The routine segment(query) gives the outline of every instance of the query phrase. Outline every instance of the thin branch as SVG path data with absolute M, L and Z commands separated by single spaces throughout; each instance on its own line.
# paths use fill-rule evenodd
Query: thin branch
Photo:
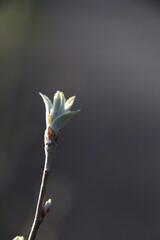
M 79 110 L 75 111 L 70 110 L 74 102 L 75 98 L 75 96 L 74 96 L 70 98 L 66 101 L 65 97 L 63 93 L 64 92 L 57 91 L 53 99 L 53 104 L 51 101 L 47 96 L 41 93 L 40 94 L 45 104 L 46 112 L 46 129 L 44 137 L 45 147 L 45 163 L 43 172 L 42 176 L 42 180 L 36 209 L 35 215 L 31 230 L 29 236 L 28 240 L 35 240 L 38 230 L 42 223 L 47 213 L 49 212 L 51 204 L 51 199 L 45 202 L 45 195 L 47 184 L 48 178 L 50 173 L 53 154 L 56 148 L 56 143 L 58 138 L 61 133 L 61 131 L 70 119 L 79 112 Z
M 49 175 L 51 170 L 51 166 L 52 158 L 56 148 L 56 144 L 53 130 L 49 127 L 45 132 L 45 163 L 43 172 L 42 177 L 41 185 L 39 193 L 35 215 L 31 230 L 29 236 L 28 240 L 34 240 L 36 237 L 38 230 L 42 223 L 47 213 L 47 212 L 44 211 L 45 197 L 46 189 Z

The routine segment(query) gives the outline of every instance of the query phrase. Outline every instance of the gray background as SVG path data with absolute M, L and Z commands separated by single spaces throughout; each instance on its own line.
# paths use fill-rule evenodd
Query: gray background
M 92 0 L 72 1 L 48 1 L 50 0 L 0 1 L 0 195 L 0 239 L 6 240 L 11 239 L 18 234 L 27 236 L 32 223 L 44 159 L 43 142 L 43 134 L 45 127 L 45 112 L 44 105 L 38 93 L 39 91 L 51 97 L 58 90 L 64 91 L 67 98 L 73 95 L 77 96 L 74 109 L 83 109 L 68 125 L 61 136 L 52 166 L 52 174 L 50 178 L 47 193 L 47 198 L 53 198 L 53 207 L 38 234 L 37 240 L 51 239 L 56 240 L 96 240 L 100 239 L 113 240 L 158 240 L 160 236 L 160 111 L 160 7 L 157 1 L 116 0 L 110 1 Z

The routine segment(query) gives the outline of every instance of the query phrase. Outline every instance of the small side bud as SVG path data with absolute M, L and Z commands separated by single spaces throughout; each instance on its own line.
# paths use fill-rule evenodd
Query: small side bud
M 24 240 L 24 237 L 22 236 L 17 236 L 12 240 Z
M 45 216 L 48 212 L 49 212 L 51 208 L 52 200 L 50 199 L 46 201 L 43 207 L 43 212 Z

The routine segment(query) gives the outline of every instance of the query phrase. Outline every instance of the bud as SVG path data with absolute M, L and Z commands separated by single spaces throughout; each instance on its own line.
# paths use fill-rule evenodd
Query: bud
M 51 208 L 52 200 L 50 199 L 46 201 L 43 207 L 43 212 L 45 216 L 48 212 L 49 212 Z
M 71 118 L 76 115 L 79 110 L 73 111 L 70 110 L 74 102 L 75 98 L 75 96 L 71 97 L 66 101 L 65 97 L 63 93 L 64 92 L 57 91 L 54 96 L 53 100 L 53 104 L 51 101 L 47 96 L 41 93 L 39 93 L 41 96 L 45 104 L 46 112 L 46 128 L 51 127 L 53 130 L 56 137 L 58 137 L 59 134 L 62 129 Z

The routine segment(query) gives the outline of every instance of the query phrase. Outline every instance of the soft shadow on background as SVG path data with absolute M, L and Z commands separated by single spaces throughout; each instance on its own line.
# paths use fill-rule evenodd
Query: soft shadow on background
M 8 240 L 19 234 L 27 237 L 32 223 L 44 159 L 43 142 L 43 136 L 45 125 L 45 111 L 43 102 L 37 92 L 41 92 L 51 97 L 58 90 L 64 91 L 67 98 L 73 95 L 77 96 L 74 109 L 83 109 L 66 127 L 59 141 L 59 145 L 53 161 L 52 172 L 46 196 L 53 199 L 54 206 L 40 229 L 37 240 L 51 239 L 58 240 L 95 240 L 99 239 L 120 240 L 158 240 L 160 236 L 160 30 L 160 6 L 157 1 L 116 0 L 104 1 L 85 0 L 79 1 L 53 1 L 49 0 L 11 1 L 4 0 L 0 2 L 0 116 L 0 214 L 0 239 Z

